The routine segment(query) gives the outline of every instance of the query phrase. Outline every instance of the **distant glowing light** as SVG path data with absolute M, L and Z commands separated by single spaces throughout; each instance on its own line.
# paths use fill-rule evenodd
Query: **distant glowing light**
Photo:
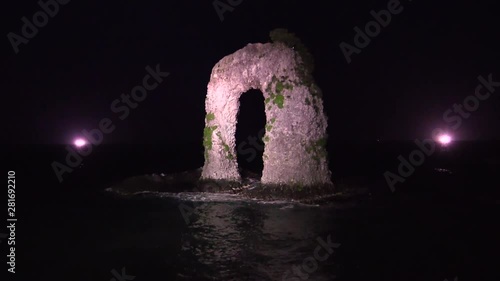
M 452 139 L 452 137 L 451 136 L 447 134 L 443 134 L 438 137 L 438 142 L 443 145 L 447 145 L 451 143 Z
M 86 145 L 87 143 L 87 141 L 86 140 L 82 138 L 77 138 L 79 139 L 75 139 L 74 144 L 77 147 L 82 147 Z

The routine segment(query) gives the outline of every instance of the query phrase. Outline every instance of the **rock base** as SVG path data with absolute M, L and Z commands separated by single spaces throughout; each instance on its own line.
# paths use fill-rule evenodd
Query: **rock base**
M 328 201 L 342 194 L 331 185 L 321 185 L 302 187 L 298 186 L 278 185 L 262 184 L 260 181 L 260 175 L 247 171 L 241 171 L 242 178 L 242 182 L 219 180 L 205 180 L 201 179 L 201 168 L 199 169 L 173 174 L 156 174 L 140 176 L 129 178 L 110 188 L 112 191 L 126 195 L 131 195 L 143 192 L 170 192 L 174 193 L 193 192 L 226 193 L 237 194 L 250 199 L 259 199 L 267 201 L 289 201 L 309 203 L 314 203 Z

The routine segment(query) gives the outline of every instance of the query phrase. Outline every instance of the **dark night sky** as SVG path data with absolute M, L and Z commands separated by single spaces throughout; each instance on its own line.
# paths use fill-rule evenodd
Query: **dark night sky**
M 478 76 L 492 74 L 493 80 L 500 81 L 499 31 L 498 14 L 493 1 L 449 1 L 445 3 L 421 0 L 401 1 L 403 8 L 368 46 L 352 56 L 352 64 L 347 63 L 339 47 L 342 41 L 353 45 L 354 26 L 364 27 L 372 18 L 370 10 L 386 9 L 388 1 L 267 1 L 245 0 L 231 12 L 226 12 L 222 23 L 210 1 L 117 1 L 115 5 L 107 1 L 72 1 L 66 5 L 25 45 L 20 45 L 18 55 L 14 53 L 6 34 L 10 32 L 20 34 L 23 16 L 30 18 L 40 9 L 36 1 L 10 1 L 3 9 L 4 45 L 3 104 L 6 109 L 3 113 L 7 129 L 2 135 L 5 143 L 65 143 L 82 130 L 95 128 L 101 118 L 108 117 L 115 121 L 116 130 L 105 137 L 105 143 L 172 143 L 184 141 L 201 141 L 204 122 L 204 100 L 211 70 L 217 61 L 250 43 L 269 41 L 268 32 L 274 28 L 283 27 L 297 34 L 316 58 L 315 79 L 324 92 L 325 110 L 329 118 L 329 135 L 334 140 L 404 139 L 427 138 L 435 127 L 447 128 L 442 116 L 448 108 L 474 93 Z M 500 139 L 500 87 L 496 92 L 479 106 L 455 133 L 459 138 L 477 140 Z M 146 65 L 158 65 L 171 75 L 121 122 L 110 109 L 111 102 L 143 80 Z M 247 114 L 241 118 L 253 118 Z

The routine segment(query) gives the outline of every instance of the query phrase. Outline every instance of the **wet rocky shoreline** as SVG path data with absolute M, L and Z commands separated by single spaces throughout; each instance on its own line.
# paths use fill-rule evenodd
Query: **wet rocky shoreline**
M 319 203 L 340 200 L 344 200 L 351 196 L 358 195 L 363 192 L 359 190 L 348 190 L 339 186 L 331 185 L 323 185 L 303 187 L 298 186 L 274 185 L 262 184 L 260 181 L 260 175 L 249 171 L 241 171 L 242 181 L 240 182 L 215 180 L 200 180 L 202 168 L 178 173 L 168 174 L 153 174 L 130 177 L 112 186 L 108 190 L 124 195 L 132 195 L 143 192 L 167 192 L 171 193 L 198 192 L 234 194 L 250 199 L 256 199 L 268 201 L 286 201 L 306 203 Z

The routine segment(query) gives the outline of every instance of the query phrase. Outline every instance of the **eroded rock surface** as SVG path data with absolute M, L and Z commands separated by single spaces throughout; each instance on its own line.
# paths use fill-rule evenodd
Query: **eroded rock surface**
M 305 65 L 303 57 L 293 48 L 281 42 L 250 44 L 219 61 L 212 70 L 206 100 L 206 114 L 204 135 L 205 159 L 201 179 L 240 181 L 241 177 L 238 171 L 235 146 L 235 134 L 241 95 L 251 89 L 257 89 L 262 92 L 265 100 L 266 130 L 264 138 L 265 147 L 263 157 L 264 166 L 261 180 L 262 184 L 279 184 L 301 187 L 322 184 L 331 184 L 331 174 L 328 167 L 327 154 L 325 147 L 327 138 L 326 131 L 327 119 L 324 113 L 321 91 L 311 79 L 311 75 Z

